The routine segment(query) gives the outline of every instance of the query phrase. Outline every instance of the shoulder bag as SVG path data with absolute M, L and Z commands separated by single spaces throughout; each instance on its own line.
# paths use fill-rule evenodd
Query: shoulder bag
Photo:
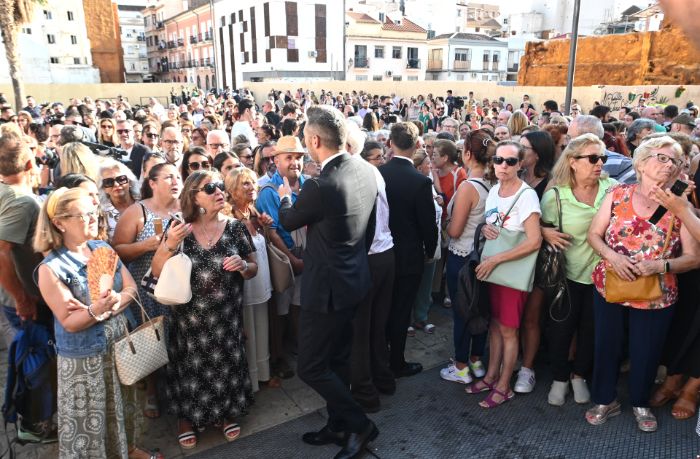
M 605 298 L 608 303 L 622 303 L 634 301 L 652 301 L 661 298 L 663 294 L 661 287 L 661 276 L 664 274 L 654 274 L 647 276 L 640 276 L 632 281 L 627 281 L 619 277 L 612 267 L 607 267 L 605 274 Z M 672 216 L 661 255 L 663 257 L 668 247 L 673 230 L 675 221 L 675 217 Z
M 191 279 L 192 261 L 182 250 L 184 242 L 182 240 L 177 249 L 177 253 L 168 259 L 163 266 L 160 276 L 156 278 L 152 273 L 152 269 L 150 267 L 141 280 L 141 285 L 148 294 L 158 302 L 164 305 L 181 305 L 189 302 L 192 298 Z
M 269 229 L 265 228 L 265 235 L 268 259 L 271 282 L 274 291 L 281 294 L 294 284 L 294 274 L 290 259 L 286 254 L 272 243 L 269 236 Z M 260 192 L 266 188 L 271 188 L 275 190 L 273 185 L 269 184 L 261 188 Z
M 488 294 L 485 283 L 479 280 L 476 275 L 475 270 L 480 261 L 481 251 L 481 231 L 485 223 L 477 225 L 474 236 L 474 247 L 468 256 L 464 265 L 460 270 L 458 274 L 457 297 L 453 304 L 453 308 L 464 320 L 465 328 L 473 335 L 484 333 L 487 331 L 491 315 L 491 307 Z
M 534 279 L 535 265 L 539 251 L 535 251 L 518 259 L 501 263 L 494 268 L 485 281 L 491 283 L 504 286 L 522 291 L 531 292 Z M 485 242 L 482 254 L 482 258 L 489 257 L 509 250 L 515 247 L 524 241 L 527 237 L 525 232 L 509 230 L 503 227 L 501 222 L 501 225 L 498 238 L 492 240 L 488 239 Z M 516 196 L 510 207 L 504 216 L 502 222 L 504 222 L 523 193 L 531 188 L 528 187 L 521 190 Z

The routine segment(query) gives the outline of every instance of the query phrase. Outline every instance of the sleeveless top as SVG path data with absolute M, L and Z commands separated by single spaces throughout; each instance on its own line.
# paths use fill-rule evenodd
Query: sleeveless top
M 681 222 L 668 211 L 655 226 L 646 219 L 639 217 L 633 208 L 632 197 L 638 184 L 631 185 L 619 185 L 611 188 L 612 198 L 611 217 L 609 225 L 605 233 L 605 243 L 616 252 L 633 258 L 637 260 L 652 260 L 664 258 L 674 258 L 679 256 L 681 252 L 680 230 Z M 671 273 L 661 275 L 661 289 L 663 293 L 661 298 L 651 301 L 641 301 L 620 303 L 623 305 L 638 309 L 659 309 L 668 307 L 675 303 L 678 297 L 677 276 Z M 605 296 L 605 271 L 610 265 L 606 260 L 602 259 L 594 268 L 592 276 L 593 282 L 600 295 Z M 673 218 L 673 229 L 665 255 L 661 253 L 664 245 L 669 227 Z
M 485 221 L 485 205 L 491 186 L 488 182 L 481 178 L 467 179 L 479 194 L 479 202 L 470 211 L 466 224 L 462 233 L 459 238 L 451 238 L 448 249 L 451 253 L 461 257 L 466 257 L 473 250 L 474 242 L 474 234 L 477 226 Z M 454 199 L 448 204 L 448 214 L 451 219 L 454 205 Z
M 255 249 L 256 258 L 258 269 L 256 276 L 250 279 L 244 281 L 244 304 L 248 305 L 264 303 L 270 299 L 272 291 L 265 237 L 261 233 L 257 232 L 254 236 L 251 236 Z

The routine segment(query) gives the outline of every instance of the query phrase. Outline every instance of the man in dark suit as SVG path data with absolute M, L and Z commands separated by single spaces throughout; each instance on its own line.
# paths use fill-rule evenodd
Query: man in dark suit
M 373 422 L 367 418 L 359 404 L 352 397 L 349 386 L 350 378 L 350 358 L 352 339 L 352 322 L 356 309 L 370 288 L 368 253 L 374 234 L 374 208 L 377 195 L 376 179 L 369 163 L 352 159 L 344 150 L 347 139 L 347 129 L 344 117 L 338 110 L 329 106 L 313 106 L 307 112 L 308 119 L 304 132 L 305 141 L 312 159 L 322 164 L 320 176 L 306 180 L 295 203 L 291 203 L 291 190 L 286 178 L 278 190 L 281 199 L 279 220 L 283 227 L 290 231 L 307 225 L 307 244 L 303 255 L 304 267 L 301 295 L 301 312 L 299 322 L 299 342 L 298 373 L 301 379 L 320 394 L 327 402 L 328 424 L 319 431 L 304 434 L 303 441 L 315 445 L 335 443 L 344 446 L 335 458 L 353 458 L 361 455 L 366 445 L 377 437 L 378 431 Z
M 137 179 L 141 177 L 143 159 L 146 154 L 150 152 L 149 148 L 141 144 L 135 142 L 134 132 L 132 122 L 129 120 L 121 120 L 117 122 L 117 132 L 120 142 L 120 147 L 126 151 L 128 156 L 122 158 L 129 169 L 133 172 Z
M 390 143 L 394 156 L 392 160 L 378 169 L 386 182 L 386 192 L 389 209 L 389 227 L 394 240 L 395 260 L 395 274 L 392 304 L 387 327 L 387 331 L 390 348 L 390 365 L 396 377 L 410 376 L 422 372 L 422 365 L 418 363 L 406 362 L 404 356 L 407 331 L 410 322 L 411 314 L 424 268 L 425 261 L 433 258 L 436 250 L 438 233 L 431 180 L 417 171 L 413 165 L 412 157 L 415 152 L 418 135 L 418 130 L 412 122 L 395 123 L 391 128 Z

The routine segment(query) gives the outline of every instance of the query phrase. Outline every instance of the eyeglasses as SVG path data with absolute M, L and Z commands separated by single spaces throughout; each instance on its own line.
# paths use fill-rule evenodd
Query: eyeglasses
M 369 162 L 380 161 L 384 161 L 385 159 L 385 155 L 377 155 L 379 156 L 367 158 L 368 163 Z
M 212 167 L 211 166 L 209 162 L 205 160 L 206 161 L 196 162 L 189 162 L 188 164 L 188 168 L 193 171 L 201 170 L 199 169 L 202 168 L 208 170 Z
M 598 163 L 599 159 L 604 164 L 606 163 L 608 159 L 608 155 L 582 155 L 580 156 L 576 156 L 573 158 L 578 159 L 587 158 L 590 163 L 594 165 Z
M 519 159 L 515 157 L 510 157 L 506 158 L 499 156 L 494 156 L 493 159 L 494 164 L 499 165 L 500 165 L 505 162 L 507 166 L 511 167 L 515 166 L 519 163 Z
M 125 185 L 129 183 L 129 178 L 125 175 L 121 175 L 113 178 L 107 178 L 103 179 L 103 188 L 106 188 L 105 189 L 114 187 L 115 183 L 121 185 Z
M 123 134 L 127 134 L 133 131 L 130 129 L 119 129 L 115 132 L 120 135 Z
M 227 143 L 211 143 L 207 145 L 209 146 L 213 149 L 218 149 L 222 148 L 227 149 L 230 145 Z
M 91 221 L 92 220 L 97 220 L 99 214 L 97 210 L 93 210 L 95 211 L 91 211 L 84 214 L 70 215 L 63 215 L 64 218 L 76 218 L 80 219 L 83 223 L 87 223 Z
M 244 159 L 249 159 L 253 157 L 253 155 L 251 154 L 247 155 L 239 155 L 239 158 Z
M 154 139 L 161 137 L 156 133 L 152 133 L 151 132 L 143 134 L 149 138 Z
M 193 190 L 193 191 L 197 192 L 202 191 L 206 193 L 208 195 L 213 195 L 218 187 L 218 189 L 223 192 L 225 191 L 225 187 L 224 183 L 219 181 L 220 182 L 211 182 L 203 186 L 202 188 Z
M 113 126 L 109 124 L 107 124 L 99 126 L 103 129 L 113 129 Z
M 650 155 L 656 158 L 660 163 L 666 163 L 671 162 L 674 166 L 678 167 L 681 163 L 681 161 L 679 160 L 663 154 L 657 153 L 658 154 Z

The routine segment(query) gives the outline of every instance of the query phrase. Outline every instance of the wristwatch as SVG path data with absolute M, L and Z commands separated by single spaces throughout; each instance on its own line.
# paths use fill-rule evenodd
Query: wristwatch
M 664 274 L 669 273 L 671 272 L 670 261 L 668 260 L 664 260 Z

